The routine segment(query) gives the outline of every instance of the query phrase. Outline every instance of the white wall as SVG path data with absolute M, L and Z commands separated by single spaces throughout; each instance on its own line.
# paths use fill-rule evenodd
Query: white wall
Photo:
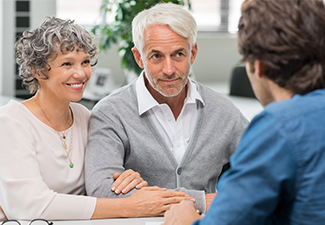
M 198 43 L 198 55 L 193 65 L 193 69 L 195 74 L 195 78 L 200 82 L 206 83 L 213 82 L 225 82 L 229 81 L 231 71 L 234 65 L 239 64 L 240 56 L 237 50 L 236 36 L 228 34 L 205 34 L 199 33 L 197 41 Z M 98 67 L 103 67 L 111 69 L 115 80 L 117 84 L 121 84 L 123 82 L 124 76 L 123 70 L 120 67 L 120 59 L 118 55 L 118 46 L 112 46 L 112 48 L 106 51 L 100 53 L 99 58 Z
M 3 64 L 2 60 L 1 60 L 3 56 L 2 57 L 3 53 L 3 23 L 4 19 L 2 15 L 3 15 L 1 12 L 0 17 L 0 94 L 2 94 L 3 87 L 3 83 L 2 79 L 3 77 L 2 72 Z M 3 1 L 0 1 L 0 12 L 4 11 L 3 10 Z
M 229 80 L 230 74 L 233 67 L 235 65 L 239 62 L 240 56 L 237 51 L 236 40 L 235 35 L 223 34 L 206 34 L 198 33 L 198 55 L 194 64 L 193 69 L 197 80 L 204 83 L 211 82 L 225 82 Z M 15 84 L 14 49 L 15 29 L 14 31 L 15 13 L 15 5 L 13 0 L 0 0 L 0 85 L 0 94 L 11 96 L 15 95 L 14 86 Z M 118 46 L 112 46 L 112 48 L 107 51 L 100 53 L 98 67 L 111 68 L 116 84 L 119 85 L 124 81 L 124 75 L 123 71 L 120 67 L 120 59 L 118 53 Z M 31 0 L 31 27 L 33 28 L 37 27 L 45 16 L 52 16 L 56 14 L 56 0 Z
M 236 35 L 224 34 L 199 34 L 197 39 L 198 45 L 198 55 L 194 64 L 193 69 L 197 80 L 201 82 L 224 82 L 229 80 L 230 74 L 233 67 L 238 64 L 241 58 L 237 50 Z
M 6 95 L 11 97 L 15 97 L 15 52 L 14 47 L 15 41 L 15 34 L 16 30 L 15 26 L 16 16 L 15 9 L 15 1 L 11 0 L 0 0 L 0 95 Z M 30 11 L 31 27 L 34 28 L 38 26 L 44 17 L 48 15 L 53 16 L 56 14 L 56 0 L 30 0 Z
M 56 0 L 31 0 L 31 9 L 30 7 L 31 13 L 31 28 L 33 28 L 33 29 L 39 26 L 45 16 L 55 16 L 56 14 Z
M 15 9 L 15 1 L 9 0 L 2 0 L 2 10 L 0 11 L 0 15 L 2 15 L 2 19 L 1 23 L 2 27 L 2 36 L 1 34 L 2 42 L 2 50 L 0 53 L 0 59 L 2 62 L 2 67 L 0 67 L 0 78 L 2 82 L 1 94 L 9 96 L 14 96 L 15 78 L 14 73 L 15 75 L 15 60 L 14 45 L 15 39 L 14 41 L 15 33 L 15 17 L 14 13 Z

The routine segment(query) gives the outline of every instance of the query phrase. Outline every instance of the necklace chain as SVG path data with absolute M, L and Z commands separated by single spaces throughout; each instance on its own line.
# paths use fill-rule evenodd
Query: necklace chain
M 51 121 L 46 114 L 36 99 L 36 97 L 34 97 L 34 100 L 35 102 L 38 106 L 47 120 L 57 133 L 61 142 L 62 145 L 66 153 L 70 163 L 69 162 L 69 167 L 72 168 L 74 167 L 74 163 L 73 165 L 71 158 L 72 154 L 73 134 L 73 127 L 71 127 L 71 136 L 69 152 L 67 151 L 68 145 L 67 147 L 66 139 L 68 132 L 68 130 L 63 131 L 61 132 L 53 125 Z M 72 111 L 69 105 L 69 118 L 71 114 L 71 118 L 72 116 Z

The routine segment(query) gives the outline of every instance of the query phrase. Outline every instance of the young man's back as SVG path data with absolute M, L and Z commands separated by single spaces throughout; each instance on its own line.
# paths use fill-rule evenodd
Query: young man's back
M 209 214 L 202 220 L 202 224 L 209 224 L 213 221 L 223 224 L 311 224 L 321 224 L 325 219 L 325 194 L 324 190 L 325 182 L 325 172 L 324 168 L 325 162 L 325 89 L 320 89 L 304 95 L 295 95 L 291 99 L 272 103 L 266 106 L 264 111 L 253 119 L 242 139 L 236 152 L 231 159 L 232 170 L 226 171 L 225 175 L 220 181 L 218 189 L 221 194 L 212 205 Z M 241 201 L 225 201 L 228 199 L 241 199 Z M 219 214 L 217 220 L 209 216 Z M 217 207 L 222 203 L 222 207 Z

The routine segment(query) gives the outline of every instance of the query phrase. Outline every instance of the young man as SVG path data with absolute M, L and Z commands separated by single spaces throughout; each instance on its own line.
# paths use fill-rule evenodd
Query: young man
M 325 115 L 325 16 L 325 8 L 323 0 L 246 0 L 242 6 L 242 16 L 239 22 L 238 41 L 239 51 L 243 56 L 249 78 L 256 96 L 265 108 L 263 112 L 254 118 L 244 134 L 236 152 L 231 158 L 231 168 L 222 176 L 218 185 L 218 194 L 206 215 L 194 225 L 218 224 L 227 225 L 298 224 L 319 225 L 324 224 L 325 218 Z M 165 213 L 165 225 L 176 224 L 189 224 L 196 220 L 200 219 L 193 204 L 185 201 Z
M 108 96 L 98 103 L 92 111 L 90 121 L 89 142 L 86 153 L 86 184 L 87 194 L 104 197 L 124 197 L 132 194 L 135 190 L 126 195 L 120 193 L 124 191 L 115 186 L 110 189 L 114 181 L 111 177 L 116 173 L 121 173 L 128 168 L 140 173 L 141 177 L 151 185 L 184 191 L 194 198 L 197 206 L 201 211 L 205 210 L 215 196 L 216 184 L 224 166 L 229 162 L 229 157 L 235 150 L 242 134 L 246 128 L 247 121 L 237 108 L 225 97 L 190 79 L 189 75 L 191 66 L 194 62 L 198 51 L 196 40 L 196 23 L 192 15 L 180 6 L 173 4 L 159 4 L 152 8 L 141 12 L 134 18 L 132 26 L 134 43 L 133 54 L 139 66 L 144 70 L 136 81 Z

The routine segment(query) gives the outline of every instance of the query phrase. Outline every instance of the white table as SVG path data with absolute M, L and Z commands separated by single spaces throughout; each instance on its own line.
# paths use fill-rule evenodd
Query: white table
M 144 218 L 133 218 L 113 219 L 93 220 L 88 220 L 68 221 L 50 221 L 53 222 L 53 225 L 161 225 L 164 221 L 164 217 L 146 217 Z M 30 221 L 20 221 L 21 225 L 28 225 Z

